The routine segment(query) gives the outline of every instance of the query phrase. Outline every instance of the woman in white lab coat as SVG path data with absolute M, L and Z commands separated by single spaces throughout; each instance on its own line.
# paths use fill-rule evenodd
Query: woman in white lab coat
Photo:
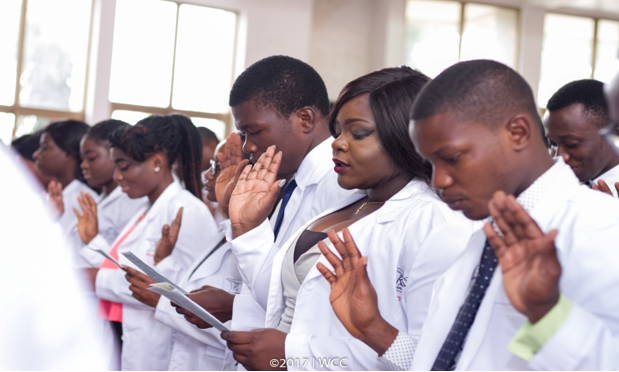
M 274 258 L 265 323 L 266 329 L 250 332 L 223 332 L 222 337 L 227 340 L 236 360 L 248 369 L 279 369 L 285 361 L 288 369 L 335 369 L 370 370 L 383 369 L 374 351 L 350 335 L 335 316 L 329 301 L 330 287 L 316 268 L 317 261 L 329 266 L 316 245 L 321 241 L 328 242 L 326 231 L 340 232 L 345 228 L 349 229 L 362 253 L 371 257 L 368 270 L 376 289 L 381 310 L 397 328 L 406 333 L 419 333 L 426 316 L 433 283 L 451 264 L 464 248 L 475 226 L 461 214 L 451 211 L 429 186 L 431 167 L 416 153 L 407 133 L 408 124 L 413 101 L 429 78 L 418 71 L 405 67 L 383 69 L 362 77 L 348 84 L 339 96 L 330 120 L 330 128 L 336 139 L 333 143 L 335 170 L 339 175 L 338 182 L 343 188 L 364 190 L 318 216 L 303 227 L 284 245 Z M 274 177 L 282 155 L 270 150 L 252 170 L 246 168 L 232 196 L 229 210 L 234 236 L 240 236 L 268 213 L 269 202 L 276 198 L 278 184 Z M 237 256 L 240 266 L 244 257 Z M 257 172 L 267 166 L 268 172 Z
M 107 252 L 110 246 L 137 211 L 147 205 L 148 199 L 144 197 L 133 199 L 123 192 L 113 177 L 115 166 L 110 156 L 110 144 L 108 137 L 115 131 L 131 127 L 128 123 L 118 120 L 111 119 L 99 123 L 92 127 L 82 139 L 80 144 L 81 166 L 82 175 L 89 186 L 95 189 L 102 190 L 98 202 L 87 194 L 79 197 L 80 208 L 75 209 L 73 213 L 77 214 L 78 222 L 75 228 L 86 247 L 80 251 L 80 256 L 87 262 L 89 267 L 98 268 L 104 260 L 103 256 L 94 250 L 99 249 Z
M 200 173 L 201 144 L 195 127 L 187 118 L 175 116 L 152 116 L 142 120 L 132 127 L 114 133 L 110 138 L 111 156 L 116 165 L 114 177 L 123 191 L 131 198 L 148 197 L 149 204 L 135 214 L 111 246 L 109 254 L 123 264 L 130 266 L 129 262 L 121 253 L 130 251 L 146 263 L 155 267 L 163 275 L 173 280 L 181 276 L 202 253 L 209 240 L 217 239 L 218 229 L 207 207 L 200 199 L 201 188 Z M 170 354 L 169 341 L 172 329 L 154 319 L 154 308 L 140 302 L 132 294 L 124 272 L 106 259 L 95 275 L 96 295 L 101 299 L 100 308 L 101 314 L 110 320 L 122 321 L 123 341 L 121 356 L 121 369 L 126 370 L 164 370 L 168 368 Z M 164 226 L 172 221 L 182 207 L 184 220 L 176 239 L 173 251 L 169 250 L 170 245 L 158 245 Z M 172 166 L 176 161 L 181 171 L 185 190 L 172 174 Z
M 58 222 L 64 233 L 66 247 L 70 250 L 75 266 L 82 268 L 88 267 L 86 262 L 79 257 L 79 252 L 85 246 L 76 230 L 77 220 L 73 208 L 79 207 L 78 198 L 81 193 L 89 194 L 94 198 L 98 198 L 98 194 L 85 184 L 80 168 L 80 142 L 89 128 L 88 124 L 75 120 L 68 120 L 52 123 L 44 129 L 40 139 L 40 147 L 34 154 L 35 163 L 40 172 L 44 175 L 56 179 L 49 184 L 48 188 L 53 204 L 59 215 Z
M 128 267 L 129 280 L 133 284 L 130 288 L 136 297 L 147 305 L 156 305 L 155 318 L 173 329 L 170 341 L 170 362 L 167 370 L 231 370 L 235 363 L 232 358 L 224 359 L 226 348 L 225 342 L 220 338 L 219 331 L 212 328 L 202 329 L 208 325 L 201 320 L 198 326 L 187 321 L 181 314 L 194 315 L 179 307 L 177 311 L 166 298 L 147 290 L 148 276 Z M 224 240 L 224 233 L 228 227 L 230 221 L 226 218 L 220 225 L 221 229 L 219 236 L 205 243 L 204 251 L 192 265 L 176 283 L 182 288 L 189 292 L 203 291 L 213 287 L 222 289 L 234 295 L 239 294 L 242 286 L 242 280 L 229 244 Z M 213 167 L 207 170 L 205 189 L 208 200 L 222 200 L 223 189 L 219 188 L 217 196 L 214 187 L 221 168 L 217 162 Z M 218 145 L 216 153 L 224 151 L 225 140 Z M 173 234 L 178 225 L 172 224 L 170 234 Z M 159 297 L 157 302 L 149 300 Z M 225 215 L 225 211 L 220 212 Z

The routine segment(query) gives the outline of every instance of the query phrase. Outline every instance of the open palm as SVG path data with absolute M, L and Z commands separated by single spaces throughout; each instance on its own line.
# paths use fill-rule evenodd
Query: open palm
M 230 200 L 228 213 L 230 218 L 233 234 L 235 238 L 253 229 L 258 226 L 267 219 L 277 200 L 282 180 L 277 180 L 277 175 L 281 161 L 282 156 L 281 152 L 275 154 L 275 146 L 271 146 L 261 156 L 254 166 L 246 166 L 243 170 L 233 191 Z
M 557 302 L 559 298 L 559 281 L 561 274 L 561 266 L 558 259 L 554 242 L 557 233 L 556 229 L 545 235 L 536 223 L 516 201 L 513 196 L 507 196 L 502 192 L 497 192 L 490 203 L 489 208 L 492 217 L 505 237 L 501 238 L 488 223 L 484 229 L 490 243 L 494 248 L 502 270 L 504 287 L 507 295 L 514 308 L 529 318 L 534 323 L 545 315 Z
M 367 275 L 367 257 L 362 257 L 348 229 L 343 229 L 344 243 L 332 229 L 327 235 L 343 259 L 341 260 L 327 248 L 323 241 L 318 244 L 320 250 L 335 270 L 335 275 L 320 263 L 316 264 L 318 269 L 331 285 L 330 301 L 336 315 L 350 334 L 357 338 L 363 338 L 374 323 L 381 317 L 378 307 L 377 294 Z
M 81 215 L 75 207 L 73 210 L 76 215 L 78 220 L 77 227 L 80 237 L 85 244 L 89 244 L 95 237 L 98 233 L 98 225 L 97 204 L 89 193 L 80 192 L 80 197 L 77 198 L 82 210 Z

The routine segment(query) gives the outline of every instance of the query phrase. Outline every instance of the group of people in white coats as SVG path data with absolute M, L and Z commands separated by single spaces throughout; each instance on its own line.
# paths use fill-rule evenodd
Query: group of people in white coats
M 457 369 L 526 370 L 531 369 L 584 370 L 619 369 L 619 300 L 612 295 L 619 284 L 619 212 L 614 175 L 619 167 L 616 143 L 619 117 L 619 84 L 605 88 L 612 104 L 607 105 L 602 84 L 592 80 L 569 83 L 552 97 L 543 121 L 539 116 L 531 89 L 518 73 L 495 61 L 480 60 L 457 63 L 433 79 L 406 66 L 373 71 L 348 83 L 330 108 L 326 87 L 317 72 L 307 64 L 291 57 L 273 56 L 254 63 L 234 81 L 229 100 L 237 130 L 215 148 L 202 191 L 203 149 L 198 129 L 182 115 L 150 116 L 133 125 L 109 119 L 90 128 L 71 121 L 50 124 L 41 135 L 39 148 L 33 157 L 39 172 L 54 179 L 48 186 L 48 200 L 65 235 L 64 245 L 73 257 L 74 267 L 85 272 L 98 303 L 101 348 L 121 345 L 120 357 L 108 353 L 109 367 L 127 370 L 450 370 Z M 122 254 L 130 252 L 187 292 L 187 296 L 231 329 L 222 333 L 191 312 L 148 289 L 156 281 L 136 267 Z M 120 263 L 119 267 L 96 251 L 103 251 Z

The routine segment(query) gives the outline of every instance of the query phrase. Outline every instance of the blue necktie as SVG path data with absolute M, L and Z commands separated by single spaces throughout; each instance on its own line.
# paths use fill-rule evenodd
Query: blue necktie
M 454 369 L 456 362 L 456 358 L 462 349 L 466 337 L 470 328 L 473 323 L 478 310 L 492 278 L 498 261 L 493 248 L 486 239 L 484 250 L 483 250 L 477 275 L 464 303 L 460 308 L 454 323 L 436 359 L 432 368 L 433 371 L 445 371 Z
M 295 180 L 293 178 L 286 187 L 283 195 L 280 207 L 274 228 L 274 241 L 276 240 L 282 223 L 286 206 L 293 192 L 297 185 Z

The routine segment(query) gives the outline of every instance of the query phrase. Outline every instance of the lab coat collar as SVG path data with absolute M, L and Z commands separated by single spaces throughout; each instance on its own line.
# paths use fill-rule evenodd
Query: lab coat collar
M 617 165 L 593 180 L 593 182 L 597 183 L 600 179 L 601 180 L 607 181 L 608 184 L 611 188 L 615 188 L 614 187 L 613 183 L 618 181 L 615 180 L 619 180 L 619 165 Z
M 77 179 L 73 179 L 62 191 L 63 198 L 73 194 L 78 195 L 80 190 L 90 193 L 97 202 L 99 195 L 86 184 L 82 182 Z
M 334 137 L 329 137 L 311 150 L 305 157 L 301 163 L 294 177 L 298 188 L 302 191 L 308 186 L 316 184 L 333 168 L 331 144 L 334 140 Z
M 182 187 L 177 181 L 173 181 L 163 192 L 155 202 L 149 209 L 146 213 L 144 220 L 144 225 L 154 219 L 159 214 L 160 210 L 166 206 L 171 199 L 184 189 Z
M 374 212 L 378 223 L 387 223 L 394 220 L 408 207 L 411 199 L 425 194 L 429 191 L 432 190 L 428 184 L 421 180 L 413 179 L 403 188 L 388 200 L 383 207 Z
M 115 201 L 122 196 L 123 192 L 122 193 L 122 189 L 120 186 L 116 186 L 112 192 L 100 200 L 98 207 L 98 208 L 102 208 L 109 204 L 113 203 Z

